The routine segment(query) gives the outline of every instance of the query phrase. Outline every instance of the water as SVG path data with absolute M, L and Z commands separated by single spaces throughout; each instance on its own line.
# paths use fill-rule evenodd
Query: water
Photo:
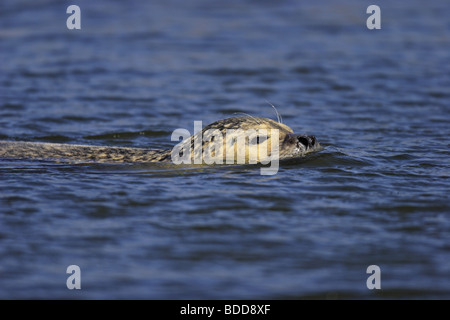
M 305 158 L 283 164 L 275 176 L 262 176 L 258 166 L 225 166 L 202 168 L 176 168 L 155 164 L 142 165 L 68 164 L 0 159 L 0 299 L 29 298 L 69 298 L 92 299 L 127 298 L 153 299 L 330 298 L 450 298 L 449 137 L 450 60 L 450 5 L 444 1 L 411 1 L 403 5 L 380 0 L 382 30 L 367 30 L 367 3 L 359 1 L 323 1 L 311 4 L 295 1 L 126 1 L 78 1 L 82 14 L 82 30 L 67 30 L 66 25 L 68 2 L 54 1 L 29 2 L 3 0 L 0 7 L 0 139 L 164 148 L 172 148 L 171 132 L 177 128 L 193 129 L 193 120 L 202 120 L 204 125 L 240 112 L 258 116 L 277 118 L 266 100 L 276 105 L 284 120 L 296 133 L 314 134 L 326 149 Z M 81 290 L 68 290 L 66 268 L 74 264 L 81 267 Z M 368 265 L 378 265 L 381 270 L 381 290 L 369 290 L 366 285 Z

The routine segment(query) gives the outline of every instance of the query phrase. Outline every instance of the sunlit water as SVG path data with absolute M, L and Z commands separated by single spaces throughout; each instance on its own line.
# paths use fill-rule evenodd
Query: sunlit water
M 56 1 L 8 1 L 0 3 L 0 139 L 143 147 L 171 148 L 176 142 L 169 141 L 172 131 L 179 127 L 193 131 L 193 120 L 201 120 L 205 124 L 240 113 L 277 118 L 266 99 L 277 106 L 285 123 L 298 133 L 314 134 L 325 148 L 321 152 L 282 164 L 276 176 L 262 176 L 258 166 L 175 167 L 157 164 L 60 164 L 48 162 L 0 159 L 0 298 L 147 298 L 151 299 L 336 298 L 450 298 L 449 137 L 450 63 L 450 5 L 443 1 L 408 1 L 408 6 L 378 0 L 382 13 L 382 30 L 367 30 L 367 4 L 360 1 L 328 1 L 306 5 L 299 1 L 147 1 L 78 1 L 82 14 L 82 30 L 67 30 L 67 3 Z M 66 268 L 74 264 L 81 267 L 81 290 L 68 290 Z M 378 265 L 381 270 L 381 290 L 369 290 L 366 285 L 368 265 Z

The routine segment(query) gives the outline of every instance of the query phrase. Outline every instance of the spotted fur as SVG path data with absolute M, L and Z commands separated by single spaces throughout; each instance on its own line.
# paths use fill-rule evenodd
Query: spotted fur
M 37 160 L 47 160 L 61 162 L 85 162 L 118 163 L 128 162 L 133 163 L 162 162 L 171 162 L 171 150 L 136 148 L 80 145 L 49 143 L 21 142 L 9 141 L 0 141 L 0 158 L 7 158 Z M 266 129 L 279 129 L 279 159 L 300 156 L 309 152 L 318 150 L 320 146 L 312 136 L 303 135 L 297 136 L 293 132 L 288 126 L 270 119 L 258 117 L 247 117 L 233 117 L 217 121 L 207 126 L 198 134 L 202 134 L 211 129 L 217 129 L 225 136 L 227 129 L 255 130 Z M 182 143 L 186 143 L 192 147 L 190 150 L 194 151 L 194 140 L 196 136 L 193 136 Z M 201 151 L 205 150 L 212 142 L 207 139 L 203 139 Z M 192 157 L 196 156 L 193 151 Z M 267 144 L 270 139 L 270 135 L 267 142 Z

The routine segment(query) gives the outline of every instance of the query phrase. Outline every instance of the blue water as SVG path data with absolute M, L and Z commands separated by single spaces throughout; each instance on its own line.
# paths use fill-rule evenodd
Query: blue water
M 276 105 L 285 123 L 298 133 L 315 134 L 325 150 L 282 165 L 275 176 L 262 176 L 258 166 L 220 166 L 201 168 L 176 168 L 152 164 L 65 164 L 28 160 L 0 159 L 0 298 L 155 299 L 182 299 L 427 298 L 450 298 L 449 118 L 450 114 L 450 3 L 441 0 L 397 2 L 378 0 L 381 11 L 381 30 L 366 29 L 366 8 L 372 3 L 361 1 L 208 1 L 77 1 L 82 13 L 81 30 L 66 29 L 66 9 L 72 2 L 3 0 L 0 4 L 0 139 L 119 146 L 171 148 L 170 134 L 177 128 L 193 129 L 193 120 L 201 120 L 205 124 L 240 113 L 277 118 L 266 100 Z M 68 265 L 78 265 L 81 270 L 81 290 L 69 290 L 66 285 Z M 381 289 L 369 290 L 366 285 L 368 265 L 379 265 L 381 272 Z

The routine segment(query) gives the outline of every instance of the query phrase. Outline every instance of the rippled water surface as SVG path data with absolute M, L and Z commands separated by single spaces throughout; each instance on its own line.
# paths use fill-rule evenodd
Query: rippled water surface
M 165 299 L 318 298 L 450 298 L 449 136 L 450 96 L 450 3 L 441 0 L 413 1 L 401 5 L 390 1 L 377 1 L 382 10 L 382 30 L 367 30 L 367 4 L 363 1 L 276 1 L 78 1 L 82 14 L 82 30 L 67 30 L 66 25 L 68 1 L 2 1 L 0 7 L 0 139 L 121 146 L 171 148 L 170 134 L 177 128 L 193 129 L 193 120 L 201 120 L 205 124 L 239 113 L 276 118 L 266 99 L 276 105 L 284 120 L 296 133 L 314 134 L 325 148 L 320 152 L 282 164 L 276 176 L 262 176 L 258 166 L 176 167 L 157 164 L 65 164 L 28 160 L 0 159 L 0 298 L 71 298 L 92 299 L 115 298 Z M 70 265 L 80 266 L 82 290 L 68 290 L 66 269 Z M 369 290 L 366 285 L 368 265 L 378 265 L 381 270 L 381 290 Z

